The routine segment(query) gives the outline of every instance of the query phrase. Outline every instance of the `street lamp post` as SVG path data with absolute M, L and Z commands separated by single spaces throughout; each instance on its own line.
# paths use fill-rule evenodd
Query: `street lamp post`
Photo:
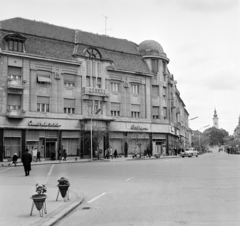
M 209 125 L 202 127 L 199 129 L 199 152 L 200 150 L 200 130 L 204 128 L 211 126 Z
M 91 117 L 91 162 L 93 157 L 93 153 L 92 140 L 92 114 Z M 99 108 L 95 114 L 97 114 L 101 111 L 101 107 L 100 110 Z
M 190 146 L 192 147 L 193 146 L 192 143 L 193 145 L 192 140 L 192 134 L 193 136 L 192 131 L 191 129 L 191 142 Z M 198 118 L 198 116 L 197 116 L 195 117 L 194 117 L 188 120 L 190 120 L 190 121 Z M 189 127 L 190 129 L 190 126 Z

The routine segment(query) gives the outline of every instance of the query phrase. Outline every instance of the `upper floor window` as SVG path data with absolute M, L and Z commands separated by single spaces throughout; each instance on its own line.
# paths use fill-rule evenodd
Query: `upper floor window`
M 156 97 L 159 96 L 159 86 L 153 85 L 152 88 L 152 95 Z
M 132 93 L 135 94 L 139 94 L 139 85 L 133 84 L 132 87 Z
M 49 112 L 49 97 L 37 96 L 37 111 L 40 112 Z
M 158 59 L 153 59 L 151 60 L 152 72 L 155 74 L 157 74 L 159 69 L 158 66 Z
M 7 41 L 7 49 L 11 51 L 15 51 L 22 52 L 24 51 L 24 42 L 26 41 L 26 37 L 23 36 L 18 34 L 12 34 L 5 36 L 5 40 Z
M 101 56 L 99 51 L 93 48 L 90 48 L 86 50 L 85 55 L 85 56 L 90 58 L 101 59 Z
M 64 76 L 64 85 L 67 89 L 68 86 L 68 88 L 72 88 L 75 87 L 75 77 L 76 76 L 72 75 L 68 74 L 70 75 L 66 74 Z
M 8 79 L 13 80 L 21 80 L 22 77 L 21 74 L 22 69 L 17 67 L 10 67 L 9 65 L 8 70 Z
M 119 83 L 111 83 L 111 91 L 114 92 L 119 92 Z

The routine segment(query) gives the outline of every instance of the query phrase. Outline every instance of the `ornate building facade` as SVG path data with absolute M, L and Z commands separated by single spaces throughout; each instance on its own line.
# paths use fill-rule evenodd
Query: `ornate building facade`
M 130 138 L 133 134 L 141 132 L 142 136 L 142 147 L 147 146 L 152 153 L 162 153 L 166 148 L 166 155 L 171 149 L 189 145 L 190 134 L 188 126 L 188 112 L 177 88 L 177 83 L 168 68 L 169 59 L 158 42 L 151 40 L 144 41 L 138 44 L 122 39 L 105 36 L 20 18 L 8 19 L 0 22 L 0 159 L 9 158 L 16 152 L 21 156 L 23 151 L 27 148 L 31 150 L 36 147 L 40 150 L 42 158 L 50 158 L 52 152 L 58 158 L 59 150 L 66 149 L 68 155 L 90 158 L 91 153 L 90 142 L 85 140 L 83 134 L 87 134 L 95 127 L 106 128 L 109 132 L 105 134 L 99 145 L 100 157 L 104 156 L 105 150 L 110 146 L 126 156 L 134 151 L 135 145 Z M 94 144 L 92 150 L 97 150 Z

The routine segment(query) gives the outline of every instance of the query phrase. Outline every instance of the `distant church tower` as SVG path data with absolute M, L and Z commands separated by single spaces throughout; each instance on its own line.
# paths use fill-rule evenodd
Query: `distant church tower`
M 213 121 L 213 127 L 217 128 L 218 130 L 219 128 L 219 124 L 217 114 L 216 109 L 214 110 Z

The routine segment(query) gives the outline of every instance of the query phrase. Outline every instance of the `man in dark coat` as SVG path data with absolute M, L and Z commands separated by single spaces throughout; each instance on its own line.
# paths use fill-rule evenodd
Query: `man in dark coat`
M 24 154 L 22 156 L 22 160 L 25 172 L 25 176 L 28 176 L 29 174 L 29 172 L 31 169 L 32 155 L 29 153 L 27 152 L 30 150 L 26 149 Z

